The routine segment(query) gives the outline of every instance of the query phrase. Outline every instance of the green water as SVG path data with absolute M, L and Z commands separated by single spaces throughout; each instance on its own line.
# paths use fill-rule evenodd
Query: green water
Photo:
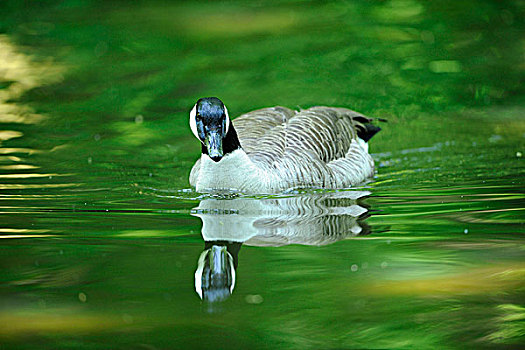
M 388 348 L 410 349 L 516 348 L 525 343 L 524 159 L 525 147 L 525 30 L 523 1 L 419 1 L 413 0 L 306 2 L 299 1 L 241 2 L 141 2 L 72 0 L 23 2 L 5 0 L 0 7 L 0 349 L 83 349 L 262 348 L 325 349 Z M 233 116 L 261 107 L 280 105 L 296 108 L 324 105 L 348 107 L 374 117 L 389 119 L 370 146 L 378 171 L 373 181 L 350 191 L 308 191 L 261 197 L 218 198 L 195 193 L 188 185 L 188 174 L 201 149 L 188 127 L 188 112 L 198 98 L 206 96 L 220 96 Z M 195 273 L 201 253 L 215 241 L 228 241 L 235 260 L 235 284 L 230 297 L 220 302 L 202 301 L 195 289 Z

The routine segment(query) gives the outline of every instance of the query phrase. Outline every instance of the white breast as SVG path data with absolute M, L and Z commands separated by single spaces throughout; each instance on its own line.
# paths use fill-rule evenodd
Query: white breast
M 249 192 L 267 192 L 269 184 L 275 181 L 272 174 L 256 166 L 249 158 L 243 150 L 239 149 L 226 155 L 218 162 L 214 162 L 208 155 L 202 154 L 195 185 L 198 192 L 203 192 L 219 190 Z

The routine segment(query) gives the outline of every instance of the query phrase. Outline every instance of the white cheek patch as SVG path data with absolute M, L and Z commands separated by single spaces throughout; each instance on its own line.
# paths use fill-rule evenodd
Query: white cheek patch
M 191 111 L 189 121 L 191 130 L 195 137 L 200 140 L 199 136 L 198 135 L 196 123 L 196 109 L 197 105 L 195 103 L 195 105 Z
M 228 132 L 231 121 L 230 120 L 227 108 L 226 107 L 225 105 L 224 108 L 226 119 L 225 134 L 224 132 L 225 136 Z

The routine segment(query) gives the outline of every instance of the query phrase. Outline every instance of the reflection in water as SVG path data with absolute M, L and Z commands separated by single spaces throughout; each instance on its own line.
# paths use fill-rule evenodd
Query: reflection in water
M 217 241 L 215 242 L 206 242 L 205 249 L 200 256 L 197 269 L 195 273 L 195 289 L 201 298 L 210 302 L 221 301 L 226 299 L 232 294 L 235 284 L 235 270 L 237 266 L 238 258 L 238 253 L 242 244 L 238 242 Z
M 78 186 L 67 179 L 72 174 L 41 170 L 42 164 L 33 164 L 37 161 L 34 155 L 47 153 L 46 147 L 42 147 L 40 143 L 36 145 L 26 140 L 27 124 L 40 124 L 46 117 L 19 100 L 30 90 L 61 81 L 66 67 L 56 63 L 53 59 L 45 59 L 23 53 L 29 49 L 18 46 L 6 35 L 0 34 L 0 190 L 8 192 L 0 195 L 1 210 L 0 214 L 11 214 L 7 219 L 3 219 L 0 225 L 0 238 L 43 237 L 40 230 L 32 228 L 20 228 L 20 223 L 25 221 L 14 215 L 41 205 L 29 205 L 25 208 L 19 204 L 13 205 L 13 201 L 24 201 L 24 203 L 35 199 L 35 191 L 55 190 Z M 9 147 L 15 138 L 20 140 L 14 140 L 23 147 Z M 59 195 L 55 192 L 44 198 L 55 198 Z M 46 134 L 45 139 L 53 139 L 45 133 L 35 133 L 41 135 Z M 49 151 L 52 152 L 61 146 L 56 146 Z M 25 190 L 23 194 L 19 191 Z
M 202 221 L 202 235 L 205 242 L 205 248 L 199 258 L 195 278 L 195 288 L 201 298 L 210 302 L 225 300 L 232 294 L 235 284 L 239 250 L 243 244 L 251 246 L 281 246 L 290 244 L 313 245 L 327 245 L 346 238 L 370 233 L 368 227 L 363 221 L 368 215 L 368 209 L 357 201 L 367 196 L 371 193 L 357 190 L 325 193 L 312 193 L 289 197 L 256 199 L 252 198 L 217 199 L 206 199 L 201 201 L 198 207 L 192 209 L 192 215 L 199 217 Z

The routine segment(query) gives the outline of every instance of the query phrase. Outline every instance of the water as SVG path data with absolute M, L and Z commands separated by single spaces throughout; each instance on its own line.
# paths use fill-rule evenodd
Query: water
M 90 349 L 241 348 L 519 348 L 525 338 L 525 276 L 523 211 L 525 115 L 523 87 L 523 3 L 519 1 L 440 2 L 400 1 L 311 2 L 277 1 L 269 3 L 138 2 L 48 1 L 29 5 L 13 0 L 0 4 L 0 205 L 1 264 L 0 347 L 24 349 L 86 348 Z M 370 143 L 378 171 L 374 180 L 350 191 L 302 191 L 269 196 L 214 197 L 193 192 L 186 179 L 200 149 L 188 126 L 188 112 L 198 97 L 216 95 L 225 101 L 232 116 L 264 106 L 308 107 L 316 104 L 349 107 L 371 116 L 389 119 Z M 223 275 L 216 288 L 206 290 L 203 296 L 224 301 L 203 302 L 196 291 L 195 274 L 209 249 Z

